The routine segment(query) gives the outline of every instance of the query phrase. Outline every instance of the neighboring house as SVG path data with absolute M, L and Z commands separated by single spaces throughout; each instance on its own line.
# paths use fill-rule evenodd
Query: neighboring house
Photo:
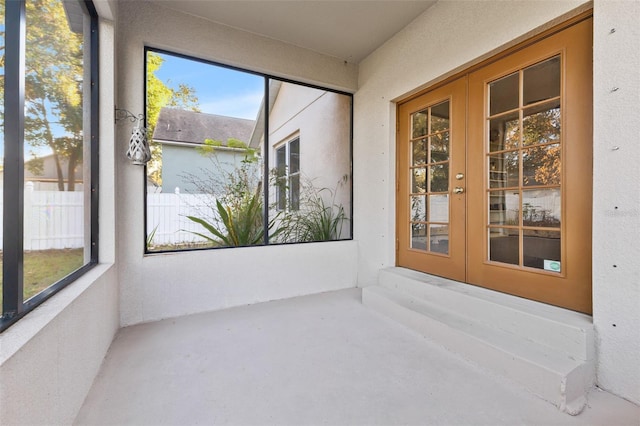
M 153 141 L 162 145 L 162 193 L 174 193 L 177 187 L 181 193 L 190 192 L 197 192 L 194 181 L 211 179 L 210 173 L 220 167 L 228 171 L 245 158 L 246 150 L 226 146 L 229 139 L 236 139 L 248 144 L 251 135 L 255 125 L 255 121 L 251 120 L 190 111 L 170 108 L 163 108 L 160 112 L 153 136 Z M 222 142 L 222 146 L 215 148 L 214 154 L 203 152 L 206 139 Z
M 271 199 L 275 204 L 277 210 L 296 210 L 300 208 L 300 197 L 304 198 L 302 192 L 311 188 L 315 190 L 330 189 L 321 191 L 325 205 L 341 205 L 347 213 L 351 211 L 350 182 L 345 182 L 343 177 L 351 175 L 350 132 L 351 98 L 337 93 L 293 83 L 271 80 L 269 90 L 269 166 L 277 175 L 277 182 L 270 182 L 273 189 L 270 194 Z M 251 147 L 261 147 L 264 139 L 264 126 L 258 125 L 251 138 Z M 335 191 L 335 200 L 331 195 Z M 342 231 L 347 232 L 348 225 Z M 264 116 L 260 110 L 259 117 Z
M 42 157 L 34 158 L 25 161 L 25 166 L 24 173 L 26 182 L 33 182 L 33 189 L 41 191 L 54 191 L 58 190 L 59 180 L 54 155 L 50 154 Z M 75 182 L 74 191 L 82 191 L 83 187 L 83 162 L 78 162 L 75 171 Z M 68 189 L 68 161 L 65 157 L 60 157 L 60 163 L 65 191 Z

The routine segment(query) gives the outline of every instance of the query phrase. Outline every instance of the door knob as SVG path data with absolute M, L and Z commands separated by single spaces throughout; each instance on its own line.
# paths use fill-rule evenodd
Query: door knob
M 454 192 L 453 190 L 454 194 L 460 194 L 464 193 L 464 188 L 462 187 L 455 187 Z
M 462 173 L 457 173 L 455 176 L 456 179 L 458 180 L 462 180 L 464 178 L 464 174 Z

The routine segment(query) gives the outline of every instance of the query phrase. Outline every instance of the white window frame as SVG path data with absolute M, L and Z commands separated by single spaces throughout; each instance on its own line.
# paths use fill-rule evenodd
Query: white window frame
M 300 178 L 301 174 L 300 155 L 300 135 L 297 134 L 292 137 L 287 138 L 285 142 L 280 143 L 274 147 L 276 162 L 276 209 L 279 211 L 295 211 L 300 209 Z M 291 146 L 297 143 L 298 153 L 297 170 L 292 170 L 292 157 L 297 154 L 291 152 Z M 281 171 L 281 160 L 279 154 L 283 149 L 285 153 L 284 157 L 285 163 Z M 283 191 L 284 193 L 284 201 L 283 198 Z

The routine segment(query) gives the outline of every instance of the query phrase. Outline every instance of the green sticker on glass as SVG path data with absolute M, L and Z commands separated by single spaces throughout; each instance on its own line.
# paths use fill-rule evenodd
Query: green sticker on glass
M 544 269 L 547 270 L 555 272 L 560 272 L 561 270 L 561 261 L 547 260 L 545 258 L 544 263 Z

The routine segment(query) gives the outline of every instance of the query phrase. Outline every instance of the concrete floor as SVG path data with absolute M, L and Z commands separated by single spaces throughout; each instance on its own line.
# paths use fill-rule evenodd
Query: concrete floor
M 101 370 L 76 420 L 77 425 L 221 425 L 389 425 L 404 424 L 429 425 L 640 425 L 640 407 L 596 389 L 590 394 L 589 405 L 581 415 L 572 417 L 507 381 L 484 372 L 424 338 L 361 305 L 359 290 L 353 289 L 273 302 L 145 324 L 122 329 L 112 344 Z

